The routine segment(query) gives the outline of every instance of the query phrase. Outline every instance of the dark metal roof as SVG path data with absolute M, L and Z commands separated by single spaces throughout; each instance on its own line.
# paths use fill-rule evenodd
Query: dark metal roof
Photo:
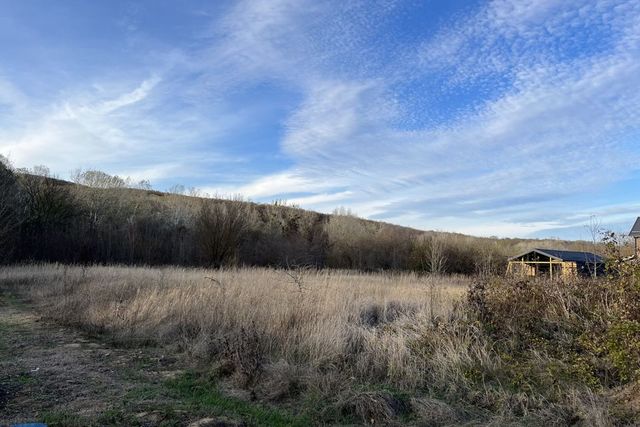
M 629 236 L 640 237 L 640 217 L 638 217 L 629 234 Z
M 562 261 L 599 263 L 603 263 L 604 259 L 598 255 L 590 252 L 572 251 L 548 249 L 538 249 L 536 248 L 513 257 L 509 258 L 509 260 L 514 260 L 532 252 L 535 252 L 548 257 Z

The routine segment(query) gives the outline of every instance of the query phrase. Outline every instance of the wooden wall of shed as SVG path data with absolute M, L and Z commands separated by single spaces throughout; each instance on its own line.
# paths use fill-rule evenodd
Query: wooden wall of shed
M 520 275 L 528 277 L 536 277 L 536 267 L 532 264 L 523 263 L 520 261 L 509 261 L 507 273 L 516 275 Z M 565 278 L 576 277 L 578 273 L 577 263 L 572 261 L 565 262 L 553 262 L 554 270 L 554 278 L 557 274 L 558 266 L 560 271 L 560 276 Z
M 576 277 L 578 273 L 577 267 L 577 263 L 575 262 L 562 262 L 562 266 L 561 275 L 563 277 Z
M 530 277 L 534 277 L 536 274 L 534 266 L 529 264 L 523 263 L 519 261 L 509 261 L 508 268 L 508 274 L 520 275 Z

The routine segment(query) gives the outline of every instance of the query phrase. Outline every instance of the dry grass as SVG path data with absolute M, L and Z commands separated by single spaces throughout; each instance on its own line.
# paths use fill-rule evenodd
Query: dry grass
M 525 286 L 496 279 L 467 293 L 473 278 L 452 276 L 420 276 L 413 274 L 368 274 L 345 271 L 283 270 L 256 268 L 211 270 L 174 268 L 82 267 L 48 264 L 6 267 L 0 270 L 0 288 L 9 288 L 31 300 L 44 314 L 59 322 L 111 338 L 121 345 L 161 345 L 173 353 L 186 355 L 215 378 L 224 378 L 249 399 L 293 403 L 322 424 L 353 422 L 387 424 L 406 418 L 425 425 L 450 425 L 473 421 L 497 426 L 522 423 L 529 425 L 608 425 L 612 423 L 612 400 L 605 393 L 589 391 L 592 377 L 582 359 L 573 358 L 574 345 L 567 344 L 575 323 L 553 307 L 563 307 L 577 314 L 595 300 L 582 292 L 588 284 L 535 283 Z M 576 300 L 571 305 L 562 291 Z M 548 324 L 554 334 L 547 336 Z
M 409 343 L 419 337 L 418 325 L 448 316 L 454 304 L 466 291 L 470 279 L 461 277 L 418 276 L 414 274 L 367 274 L 342 271 L 288 271 L 258 268 L 215 270 L 172 268 L 76 267 L 46 264 L 4 268 L 0 273 L 0 282 L 6 286 L 11 284 L 41 307 L 49 317 L 94 333 L 107 333 L 122 343 L 178 343 L 181 349 L 200 359 L 215 359 L 240 340 L 240 345 L 258 347 L 254 349 L 243 348 L 241 353 L 257 352 L 266 355 L 267 361 L 283 361 L 292 366 L 306 366 L 320 369 L 339 365 L 346 375 L 369 381 L 383 380 L 402 388 L 413 387 L 420 378 L 421 363 L 412 354 Z

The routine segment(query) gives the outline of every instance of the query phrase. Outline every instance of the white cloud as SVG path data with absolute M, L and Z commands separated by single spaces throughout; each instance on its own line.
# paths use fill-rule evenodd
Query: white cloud
M 121 151 L 129 149 L 137 141 L 130 141 L 122 125 L 113 114 L 119 109 L 140 102 L 146 98 L 158 80 L 154 79 L 146 80 L 134 90 L 111 98 L 87 104 L 70 100 L 54 104 L 40 110 L 33 111 L 23 117 L 23 126 L 0 133 L 0 150 L 11 153 L 13 159 L 18 165 L 27 166 L 34 164 L 53 164 L 59 173 L 65 173 L 78 165 L 79 159 L 96 164 L 109 161 Z
M 376 82 L 358 82 L 352 83 L 327 81 L 313 84 L 309 89 L 307 99 L 287 121 L 287 133 L 282 144 L 283 149 L 292 156 L 306 157 L 321 156 L 334 149 L 350 144 L 362 137 L 361 132 L 365 128 L 370 132 L 377 132 L 383 130 L 378 127 L 383 125 L 396 115 L 392 105 L 383 99 L 383 92 Z
M 343 192 L 331 193 L 322 193 L 311 196 L 288 199 L 288 202 L 297 205 L 303 205 L 309 208 L 325 211 L 331 210 L 336 207 L 336 203 L 350 198 L 354 193 L 350 191 L 341 191 Z
M 145 99 L 150 94 L 153 89 L 161 80 L 157 75 L 141 82 L 141 85 L 132 91 L 119 96 L 117 98 L 105 101 L 96 107 L 96 112 L 100 114 L 108 114 L 123 107 L 129 106 Z
M 85 89 L 75 90 L 73 94 L 63 93 L 61 97 L 39 105 L 24 95 L 24 107 L 14 113 L 7 126 L 0 127 L 0 152 L 9 155 L 18 167 L 29 167 L 35 164 L 49 165 L 54 173 L 63 178 L 77 168 L 93 168 L 138 179 L 177 181 L 196 173 L 201 174 L 202 167 L 225 163 L 238 163 L 238 158 L 209 151 L 200 153 L 203 134 L 212 142 L 241 121 L 242 113 L 234 113 L 234 117 L 223 111 L 211 118 L 203 118 L 204 111 L 189 107 L 183 110 L 171 108 L 171 103 L 181 101 L 175 92 L 168 92 L 160 76 L 154 75 L 134 85 L 109 80 L 104 84 L 93 84 Z M 211 114 L 216 110 L 213 105 L 206 112 Z M 12 96 L 12 105 L 16 105 L 17 96 Z
M 259 199 L 283 198 L 307 207 L 329 211 L 332 203 L 344 204 L 360 214 L 420 227 L 503 235 L 521 234 L 562 227 L 582 213 L 555 204 L 586 191 L 596 192 L 638 169 L 640 120 L 640 3 L 611 0 L 495 0 L 474 8 L 470 14 L 444 24 L 435 34 L 405 36 L 402 28 L 389 30 L 384 21 L 398 6 L 386 1 L 321 2 L 282 0 L 249 0 L 233 3 L 222 17 L 213 17 L 210 31 L 193 47 L 167 49 L 163 71 L 147 73 L 152 77 L 127 85 L 92 82 L 93 89 L 66 94 L 43 107 L 0 78 L 0 102 L 22 117 L 0 131 L 0 148 L 20 164 L 47 163 L 60 170 L 105 164 L 133 176 L 160 179 L 174 175 L 217 149 L 217 136 L 232 129 L 238 132 L 254 124 L 232 100 L 245 88 L 268 84 L 290 97 L 280 121 L 279 150 L 281 169 L 274 171 L 274 165 L 250 165 L 231 180 L 198 183 L 213 192 L 236 193 Z M 248 104 L 270 102 L 253 98 Z
M 235 189 L 221 189 L 225 193 L 238 193 L 251 198 L 270 197 L 287 194 L 305 192 L 321 191 L 326 188 L 331 187 L 331 184 L 310 178 L 294 171 L 279 173 L 262 177 L 248 184 Z
M 523 194 L 536 201 L 528 209 L 556 199 L 598 189 L 624 176 L 639 160 L 637 152 L 625 137 L 631 129 L 640 130 L 640 91 L 640 62 L 628 53 L 637 47 L 637 30 L 629 31 L 630 16 L 603 16 L 602 28 L 619 25 L 608 49 L 572 59 L 558 58 L 554 49 L 528 51 L 534 43 L 552 44 L 554 35 L 569 40 L 576 38 L 562 26 L 589 25 L 603 6 L 584 4 L 578 9 L 566 2 L 530 2 L 496 1 L 462 23 L 469 28 L 455 28 L 440 35 L 418 50 L 423 62 L 428 51 L 429 73 L 453 73 L 452 86 L 467 85 L 486 73 L 508 73 L 509 80 L 499 96 L 450 123 L 411 131 L 402 129 L 401 109 L 396 108 L 390 88 L 399 83 L 383 75 L 365 80 L 305 80 L 305 100 L 287 121 L 287 133 L 282 142 L 282 149 L 295 160 L 296 181 L 287 186 L 268 185 L 261 179 L 243 189 L 261 188 L 253 194 L 258 197 L 299 191 L 325 175 L 333 177 L 334 188 L 349 188 L 351 195 L 346 203 L 360 213 L 422 227 L 462 230 L 482 234 L 513 235 L 566 226 L 562 219 L 527 222 L 510 221 L 514 203 L 522 205 Z M 330 195 L 332 188 L 323 185 L 319 191 Z M 286 46 L 275 57 L 288 56 Z M 625 13 L 640 16 L 638 11 L 625 9 Z M 464 200 L 470 201 L 468 211 L 464 211 Z M 491 34 L 498 28 L 500 40 Z

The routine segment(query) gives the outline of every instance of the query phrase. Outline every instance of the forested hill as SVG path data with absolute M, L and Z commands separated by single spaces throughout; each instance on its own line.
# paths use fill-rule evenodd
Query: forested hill
M 309 266 L 368 270 L 391 269 L 455 273 L 502 272 L 507 257 L 533 247 L 547 247 L 583 250 L 591 248 L 586 242 L 480 238 L 451 233 L 425 232 L 405 227 L 362 219 L 343 211 L 328 215 L 279 204 L 260 204 L 239 200 L 222 200 L 155 191 L 144 181 L 131 188 L 130 182 L 92 170 L 78 175 L 73 183 L 52 178 L 37 170 L 13 171 L 0 163 L 0 244 L 3 262 L 34 261 L 50 261 L 70 263 L 112 263 L 158 265 L 221 266 L 230 265 Z

